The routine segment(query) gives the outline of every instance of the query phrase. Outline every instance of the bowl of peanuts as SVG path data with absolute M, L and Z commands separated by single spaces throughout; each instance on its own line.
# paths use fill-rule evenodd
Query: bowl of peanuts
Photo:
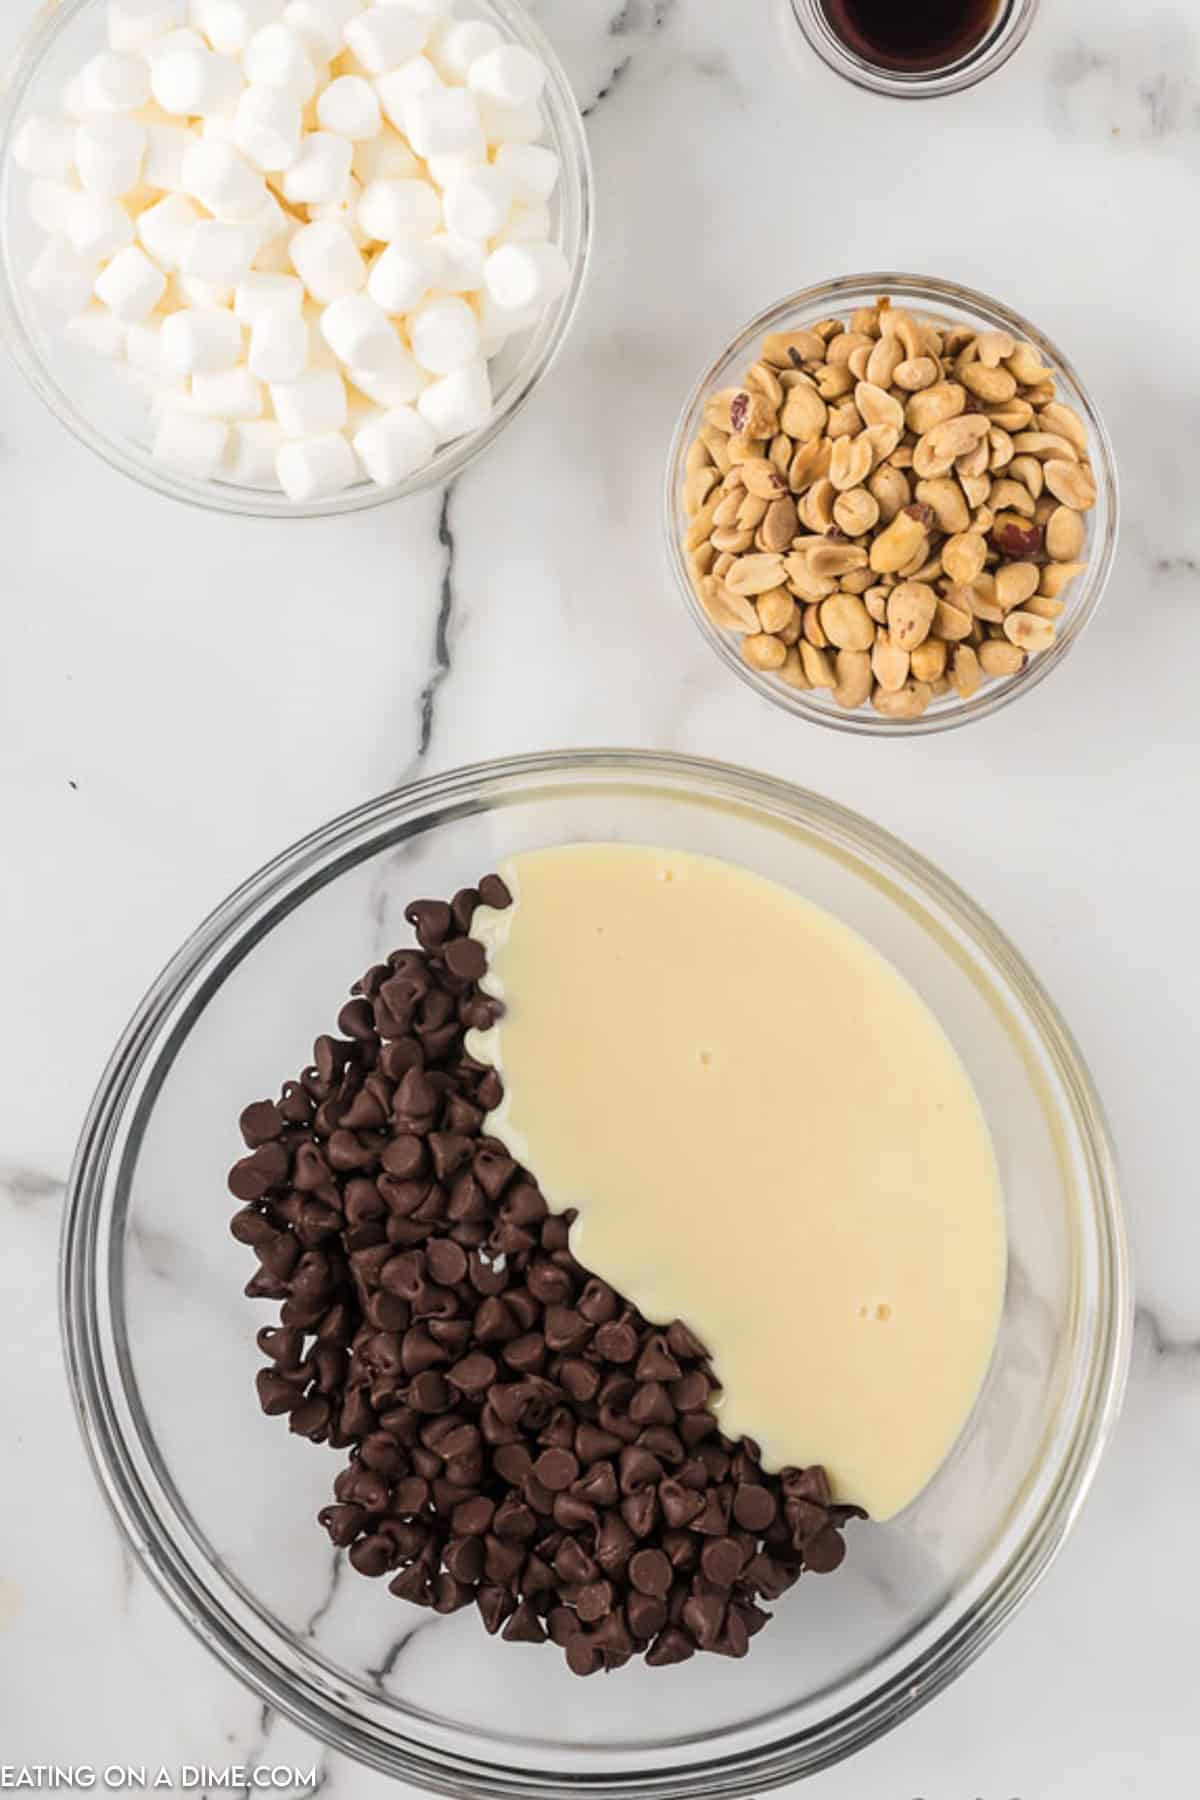
M 1082 382 L 1060 350 L 1018 314 L 978 292 L 928 277 L 870 273 L 822 284 L 791 296 L 755 318 L 699 379 L 684 409 L 669 457 L 666 502 L 669 553 L 696 625 L 729 667 L 777 706 L 835 729 L 879 735 L 940 731 L 989 716 L 1038 684 L 1062 662 L 1096 611 L 1114 564 L 1119 510 L 1115 459 L 1106 429 Z

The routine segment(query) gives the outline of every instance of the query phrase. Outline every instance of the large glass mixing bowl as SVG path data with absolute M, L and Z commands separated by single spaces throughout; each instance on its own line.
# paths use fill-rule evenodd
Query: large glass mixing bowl
M 157 982 L 117 1048 L 86 1123 L 72 1179 L 65 1229 L 62 1307 L 72 1382 L 96 1473 L 141 1562 L 196 1634 L 265 1700 L 335 1748 L 446 1796 L 745 1796 L 817 1770 L 865 1745 L 935 1695 L 983 1649 L 1043 1573 L 1073 1523 L 1118 1410 L 1132 1323 L 1127 1258 L 1106 1127 L 1080 1054 L 1036 978 L 983 913 L 932 866 L 872 825 L 819 797 L 748 771 L 670 756 L 600 751 L 523 758 L 445 775 L 375 801 L 321 830 L 258 873 L 202 925 Z M 604 1681 L 578 1682 L 555 1653 L 487 1640 L 473 1611 L 445 1618 L 414 1610 L 347 1568 L 314 1523 L 340 1462 L 258 1411 L 253 1330 L 269 1313 L 243 1297 L 247 1252 L 229 1237 L 225 1171 L 238 1152 L 238 1110 L 307 1060 L 308 1044 L 334 1020 L 346 988 L 379 953 L 407 939 L 402 907 L 417 894 L 447 895 L 516 851 L 575 840 L 635 841 L 725 857 L 797 890 L 859 930 L 916 988 L 942 1021 L 978 1090 L 998 1150 L 1008 1210 L 1009 1266 L 1004 1320 L 988 1381 L 956 1450 L 921 1497 L 892 1524 L 851 1527 L 849 1558 L 835 1577 L 802 1580 L 742 1664 L 706 1656 L 665 1672 L 630 1668 Z

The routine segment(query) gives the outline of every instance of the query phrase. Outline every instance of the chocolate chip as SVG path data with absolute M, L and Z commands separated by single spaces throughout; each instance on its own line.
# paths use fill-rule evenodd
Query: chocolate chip
M 487 965 L 486 953 L 482 945 L 470 937 L 462 937 L 447 942 L 442 953 L 445 964 L 450 973 L 460 981 L 475 982 L 485 973 Z
M 701 1554 L 701 1567 L 707 1579 L 720 1588 L 730 1588 L 740 1575 L 744 1559 L 741 1549 L 734 1539 L 726 1537 L 714 1540 L 706 1544 Z
M 656 1636 L 666 1625 L 668 1616 L 667 1609 L 661 1600 L 640 1591 L 629 1595 L 626 1605 L 626 1612 L 631 1633 L 637 1639 L 644 1640 Z
M 545 1488 L 552 1493 L 562 1492 L 571 1486 L 578 1476 L 579 1465 L 575 1457 L 568 1451 L 561 1449 L 547 1449 L 534 1464 L 534 1473 Z
M 648 1548 L 634 1553 L 629 1564 L 629 1576 L 633 1585 L 640 1593 L 661 1599 L 669 1592 L 672 1581 L 672 1566 L 668 1557 L 660 1550 Z
M 482 904 L 494 910 L 505 910 L 512 905 L 512 895 L 502 878 L 494 873 L 485 875 L 478 884 L 479 899 Z
M 637 1353 L 638 1343 L 636 1331 L 628 1322 L 621 1321 L 604 1324 L 596 1331 L 592 1342 L 597 1353 L 607 1361 L 616 1364 L 629 1363 Z

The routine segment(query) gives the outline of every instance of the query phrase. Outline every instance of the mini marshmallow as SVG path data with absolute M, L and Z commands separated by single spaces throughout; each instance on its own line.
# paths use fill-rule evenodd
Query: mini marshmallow
M 146 128 L 134 120 L 118 115 L 96 117 L 82 122 L 76 130 L 75 151 L 81 184 L 86 191 L 110 198 L 116 198 L 138 187 L 147 143 Z
M 341 372 L 341 365 L 326 341 L 321 330 L 321 321 L 324 308 L 307 298 L 301 313 L 308 335 L 308 367 L 312 369 L 330 369 Z
M 125 327 L 125 355 L 132 369 L 156 383 L 162 380 L 164 372 L 161 356 L 161 320 L 154 318 L 147 320 L 134 322 Z
M 194 49 L 184 48 L 156 57 L 151 67 L 151 86 L 155 100 L 167 113 L 190 117 L 204 117 L 230 114 L 234 109 L 243 84 L 239 64 L 206 48 Z
M 109 0 L 107 11 L 107 30 L 109 47 L 116 52 L 137 54 L 143 52 L 150 43 L 182 25 L 187 11 L 186 0 Z
M 386 312 L 366 293 L 343 297 L 326 308 L 321 319 L 321 331 L 326 343 L 341 363 L 347 366 L 366 370 L 386 368 L 397 339 L 397 333 Z
M 271 397 L 277 419 L 289 439 L 298 440 L 340 430 L 346 425 L 347 401 L 344 379 L 336 369 L 316 369 L 307 371 L 293 381 L 271 384 Z
M 310 205 L 307 210 L 310 221 L 327 220 L 339 223 L 348 231 L 360 253 L 365 253 L 368 241 L 358 222 L 357 211 L 362 189 L 357 180 L 351 175 L 347 181 L 340 203 L 327 205 Z
M 335 204 L 344 190 L 351 173 L 353 146 L 349 138 L 325 131 L 316 131 L 305 135 L 299 158 L 290 166 L 283 179 L 283 197 L 293 206 L 302 204 L 323 205 Z
M 472 308 L 460 297 L 447 295 L 431 299 L 410 316 L 408 327 L 413 354 L 421 367 L 436 375 L 446 375 L 465 368 L 478 357 L 480 345 L 479 322 Z
M 358 292 L 365 286 L 366 268 L 353 238 L 345 226 L 333 220 L 321 220 L 302 228 L 291 240 L 289 248 L 293 266 L 313 298 L 324 306 L 345 295 Z
M 427 182 L 415 179 L 384 179 L 372 182 L 364 190 L 358 206 L 358 222 L 369 239 L 383 242 L 412 244 L 429 239 L 442 225 L 442 201 L 437 189 Z
M 560 171 L 560 159 L 554 150 L 542 144 L 502 143 L 495 153 L 494 168 L 509 178 L 515 201 L 528 205 L 547 202 L 555 191 Z
M 443 188 L 472 170 L 488 167 L 487 147 L 481 142 L 474 153 L 466 155 L 432 155 L 426 161 L 425 167 L 429 177 L 439 188 Z
M 289 0 L 283 11 L 284 22 L 300 34 L 325 58 L 333 58 L 343 49 L 346 26 L 362 11 L 363 0 Z
M 356 142 L 373 138 L 381 131 L 382 113 L 377 95 L 368 81 L 356 76 L 342 76 L 330 83 L 317 98 L 317 118 L 323 129 Z
M 51 235 L 68 235 L 80 194 L 77 186 L 40 177 L 29 183 L 28 204 L 31 216 L 40 229 Z
M 187 307 L 166 317 L 161 328 L 161 357 L 164 368 L 178 375 L 218 372 L 235 366 L 242 356 L 242 327 L 232 313 L 218 308 Z
M 373 402 L 355 388 L 349 386 L 347 394 L 347 419 L 346 434 L 352 443 L 354 437 L 364 426 L 381 417 L 386 409 Z
M 98 299 L 126 324 L 145 319 L 160 302 L 166 290 L 167 280 L 162 271 L 138 245 L 131 245 L 115 256 L 94 283 L 94 291 Z
M 361 64 L 374 75 L 381 75 L 399 67 L 421 52 L 428 36 L 428 22 L 409 6 L 392 1 L 371 6 L 350 20 L 345 26 L 345 40 Z
M 353 484 L 358 479 L 358 466 L 350 444 L 340 431 L 333 431 L 299 442 L 285 444 L 277 455 L 276 470 L 279 481 L 289 499 L 299 505 L 334 496 Z
M 75 347 L 109 359 L 124 360 L 127 326 L 105 305 L 94 303 L 70 320 L 65 327 L 65 336 Z
M 265 185 L 261 176 L 235 147 L 226 143 L 197 140 L 185 156 L 183 175 L 185 189 L 219 219 L 246 221 L 262 210 L 265 200 Z
M 282 0 L 193 0 L 193 17 L 196 24 L 206 37 L 214 50 L 226 56 L 241 57 L 255 31 L 278 18 L 283 9 Z
M 436 155 L 472 156 L 477 154 L 483 138 L 479 109 L 472 94 L 464 89 L 440 87 L 414 93 L 405 106 L 405 129 L 413 149 L 421 157 Z
M 223 288 L 235 287 L 248 274 L 259 245 L 259 235 L 254 223 L 237 223 L 214 219 L 202 219 L 193 228 L 184 247 L 180 267 L 185 275 L 194 276 Z
M 146 149 L 143 164 L 143 179 L 148 187 L 164 192 L 178 192 L 182 186 L 184 158 L 193 141 L 193 134 L 185 127 L 152 123 L 146 126 Z
M 52 238 L 47 241 L 34 262 L 28 277 L 29 288 L 45 302 L 66 314 L 77 315 L 91 301 L 95 270 L 95 262 L 82 256 L 61 238 Z
M 367 293 L 385 313 L 399 316 L 409 313 L 421 303 L 432 290 L 442 284 L 443 264 L 434 240 L 414 245 L 391 244 L 373 264 L 367 285 Z
M 224 421 L 205 417 L 177 407 L 168 407 L 161 412 L 152 447 L 154 456 L 169 466 L 198 480 L 209 480 L 217 474 L 226 450 L 229 428 Z
M 451 294 L 475 293 L 482 289 L 487 246 L 477 240 L 455 238 L 446 233 L 439 233 L 431 240 L 433 249 L 437 252 L 442 267 L 438 285 Z
M 485 282 L 487 290 L 498 306 L 517 309 L 544 304 L 560 295 L 570 283 L 570 272 L 565 256 L 558 246 L 550 243 L 508 244 L 491 253 L 485 265 Z
M 160 58 L 185 50 L 205 50 L 209 48 L 205 39 L 199 32 L 190 27 L 181 27 L 171 31 L 147 44 L 141 52 L 151 69 Z
M 420 94 L 443 91 L 443 85 L 432 63 L 424 55 L 418 55 L 398 67 L 376 78 L 375 89 L 385 116 L 397 131 L 408 134 L 407 113 L 412 100 Z
M 512 210 L 512 187 L 507 175 L 493 167 L 484 164 L 480 168 L 467 171 L 444 186 L 443 207 L 447 231 L 450 235 L 468 239 L 489 240 L 502 230 Z
M 199 277 L 178 273 L 172 277 L 172 293 L 178 307 L 205 310 L 231 310 L 234 291 L 231 287 L 222 286 Z
M 276 239 L 263 245 L 255 256 L 253 267 L 254 271 L 288 274 L 292 273 L 292 264 L 290 254 L 290 234 L 286 233 Z
M 262 385 L 244 365 L 232 369 L 211 373 L 196 373 L 192 379 L 192 397 L 196 410 L 206 415 L 226 420 L 256 420 L 262 417 L 266 405 Z
M 294 381 L 305 372 L 310 360 L 310 344 L 308 328 L 299 307 L 286 303 L 263 309 L 256 314 L 252 325 L 249 356 L 249 370 L 258 378 L 269 383 L 286 383 Z
M 75 250 L 82 256 L 103 259 L 112 257 L 134 241 L 135 231 L 134 222 L 126 210 L 116 201 L 80 193 L 75 196 L 68 223 L 67 234 Z
M 266 243 L 290 238 L 298 227 L 296 218 L 280 204 L 274 193 L 267 189 L 261 209 L 244 222 L 256 230 L 260 242 Z
M 478 315 L 484 342 L 497 348 L 511 336 L 532 329 L 540 320 L 541 308 L 537 306 L 515 309 L 498 306 L 490 294 L 485 292 L 478 310 Z M 495 354 L 494 349 L 486 354 Z
M 264 27 L 254 34 L 245 51 L 243 62 L 246 79 L 251 83 L 285 89 L 303 104 L 312 98 L 317 86 L 317 74 L 314 59 L 303 37 L 286 24 L 274 23 Z
M 402 406 L 385 412 L 360 428 L 353 437 L 355 452 L 370 478 L 382 487 L 398 483 L 431 461 L 436 449 L 436 436 L 430 424 L 411 406 Z
M 348 376 L 355 388 L 382 407 L 388 408 L 410 404 L 416 399 L 427 383 L 427 379 L 411 354 L 397 338 L 385 365 L 372 369 L 351 369 Z
M 234 306 L 235 314 L 242 323 L 252 327 L 263 313 L 280 309 L 300 311 L 304 298 L 304 286 L 297 276 L 253 271 L 246 275 L 236 289 Z
M 466 81 L 469 69 L 474 62 L 500 46 L 502 42 L 501 33 L 492 23 L 480 20 L 451 21 L 437 36 L 429 53 L 439 72 L 448 83 L 461 84 Z
M 497 146 L 507 143 L 526 145 L 534 144 L 542 137 L 545 128 L 541 110 L 536 102 L 511 105 L 480 96 L 478 103 L 482 131 L 488 145 Z
M 109 50 L 98 53 L 80 70 L 81 95 L 89 112 L 117 113 L 132 112 L 146 103 L 150 96 L 150 76 L 144 58 Z
M 171 194 L 140 215 L 137 226 L 138 238 L 155 262 L 165 269 L 178 270 L 192 235 L 201 218 L 200 211 L 190 198 L 182 194 Z
M 552 223 L 549 209 L 542 203 L 515 207 L 504 227 L 496 236 L 493 243 L 493 249 L 512 243 L 543 243 L 551 239 Z
M 259 488 L 276 488 L 279 484 L 276 469 L 277 456 L 288 440 L 276 420 L 257 419 L 253 421 L 236 423 L 231 430 L 221 473 L 224 478 L 238 485 Z
M 275 173 L 289 170 L 300 156 L 303 138 L 301 102 L 292 91 L 253 81 L 241 94 L 234 120 L 233 141 L 250 163 L 260 170 Z
M 74 172 L 76 131 L 69 120 L 34 113 L 23 121 L 13 140 L 13 157 L 18 167 L 29 174 L 64 182 Z
M 439 444 L 481 429 L 491 416 L 492 400 L 490 381 L 486 364 L 480 360 L 433 383 L 424 389 L 417 402 L 419 413 L 432 427 Z
M 455 0 L 400 0 L 400 2 L 421 16 L 426 22 L 428 31 L 433 32 L 452 10 Z
M 235 124 L 233 115 L 213 115 L 200 122 L 200 137 L 206 141 L 216 141 L 236 146 Z
M 518 44 L 503 43 L 479 57 L 470 65 L 467 75 L 467 84 L 473 93 L 481 98 L 507 106 L 522 106 L 539 100 L 544 89 L 547 73 L 545 64 L 529 50 Z
M 386 125 L 374 139 L 357 143 L 352 166 L 354 175 L 365 186 L 378 179 L 400 179 L 417 177 L 422 167 L 400 134 Z

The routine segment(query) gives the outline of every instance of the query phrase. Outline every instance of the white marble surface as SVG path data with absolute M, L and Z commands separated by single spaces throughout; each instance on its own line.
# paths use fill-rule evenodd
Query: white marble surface
M 329 1795 L 383 1795 L 386 1783 L 303 1741 L 207 1658 L 123 1550 L 83 1462 L 60 1366 L 53 1281 L 62 1186 L 80 1116 L 116 1033 L 170 951 L 243 874 L 330 814 L 412 775 L 514 750 L 604 742 L 670 747 L 746 762 L 801 781 L 875 817 L 942 865 L 995 916 L 1040 970 L 1080 1038 L 1112 1115 L 1138 1269 L 1140 1320 L 1127 1412 L 1079 1527 L 1045 1584 L 979 1665 L 921 1715 L 856 1761 L 809 1784 L 816 1800 L 1090 1800 L 1193 1791 L 1197 1488 L 1200 1483 L 1200 1253 L 1193 1152 L 1200 985 L 1195 951 L 1200 519 L 1193 497 L 1200 348 L 1192 323 L 1200 263 L 1194 220 L 1200 156 L 1200 24 L 1192 0 L 1046 0 L 1028 47 L 999 78 L 963 98 L 907 109 L 855 94 L 802 58 L 769 0 L 540 0 L 589 113 L 601 218 L 594 276 L 574 335 L 555 374 L 495 450 L 447 494 L 342 520 L 289 527 L 207 517 L 142 492 L 78 448 L 0 360 L 0 526 L 4 550 L 0 771 L 6 910 L 0 1176 L 5 1379 L 0 1386 L 0 1762 L 320 1760 Z M 788 289 L 830 275 L 891 265 L 953 276 L 1002 296 L 1071 348 L 1114 432 L 1125 490 L 1125 540 L 1106 607 L 1063 671 L 1020 705 L 962 735 L 888 745 L 850 740 L 792 722 L 732 681 L 695 634 L 666 575 L 658 520 L 664 445 L 694 371 L 747 316 Z M 33 5 L 10 0 L 0 30 L 1 61 Z

